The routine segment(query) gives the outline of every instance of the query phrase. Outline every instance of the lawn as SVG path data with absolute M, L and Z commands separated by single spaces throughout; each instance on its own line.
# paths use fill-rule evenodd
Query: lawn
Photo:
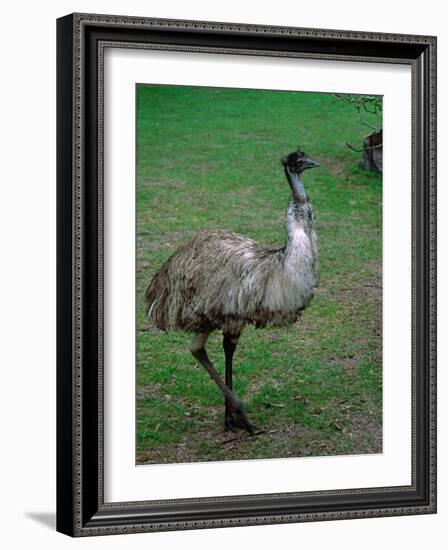
M 328 94 L 139 85 L 137 97 L 137 463 L 188 462 L 258 458 L 377 453 L 382 451 L 382 403 L 381 332 L 382 298 L 381 277 L 382 187 L 381 176 L 358 168 L 360 155 L 346 147 L 346 141 L 359 146 L 366 131 L 352 106 Z M 223 422 L 223 396 L 189 351 L 191 334 L 161 332 L 148 326 L 145 317 L 144 291 L 153 274 L 177 247 L 200 229 L 222 228 L 240 233 L 273 247 L 281 247 L 285 240 L 284 215 L 289 199 L 289 189 L 279 159 L 300 145 L 321 167 L 304 174 L 305 185 L 313 203 L 320 249 L 320 288 L 297 324 L 283 329 L 244 329 L 234 360 L 234 391 L 245 403 L 248 416 L 261 433 L 252 437 L 245 433 L 225 432 Z M 208 341 L 209 356 L 221 374 L 225 368 L 221 334 L 215 332 Z

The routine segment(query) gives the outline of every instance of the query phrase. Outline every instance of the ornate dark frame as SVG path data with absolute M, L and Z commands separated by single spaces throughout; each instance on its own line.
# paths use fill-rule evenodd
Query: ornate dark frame
M 58 301 L 57 402 L 57 530 L 72 536 L 82 536 L 168 530 L 432 513 L 436 511 L 436 145 L 436 37 L 280 27 L 83 14 L 73 14 L 57 20 L 57 160 Z M 102 396 L 103 371 L 102 356 L 102 244 L 103 240 L 102 207 L 103 52 L 105 47 L 144 48 L 204 52 L 409 64 L 412 68 L 412 115 L 413 137 L 412 160 L 413 211 L 412 238 L 413 243 L 412 274 L 413 303 L 412 404 L 413 417 L 412 482 L 411 486 L 304 493 L 292 493 L 138 502 L 105 503 L 103 495 Z

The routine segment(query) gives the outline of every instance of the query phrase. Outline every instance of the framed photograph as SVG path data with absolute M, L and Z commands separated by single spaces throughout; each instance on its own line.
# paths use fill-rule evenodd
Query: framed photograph
M 57 530 L 74 536 L 436 513 L 436 46 L 435 37 L 85 14 L 72 14 L 57 21 L 58 359 Z

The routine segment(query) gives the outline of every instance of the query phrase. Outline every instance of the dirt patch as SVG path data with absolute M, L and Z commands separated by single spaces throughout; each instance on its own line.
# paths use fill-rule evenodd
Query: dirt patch
M 366 300 L 374 303 L 381 304 L 382 300 L 382 280 L 376 277 L 374 277 L 367 282 L 361 282 L 350 287 L 346 288 L 338 288 L 338 300 L 344 302 L 358 303 Z
M 253 397 L 257 395 L 265 383 L 263 380 L 252 377 L 250 380 L 248 387 L 245 393 L 244 398 L 246 401 L 250 401 Z
M 150 397 L 158 399 L 160 398 L 160 394 L 161 384 L 159 383 L 155 383 L 155 384 L 137 387 L 136 390 L 136 398 L 138 399 L 142 399 L 146 397 Z
M 352 454 L 365 454 L 382 453 L 383 451 L 382 436 L 382 426 L 381 422 L 377 422 L 370 416 L 369 411 L 351 415 L 349 428 L 353 443 L 353 449 L 361 449 L 363 450 Z
M 244 432 L 233 433 L 223 428 L 222 407 L 210 407 L 210 415 L 202 421 L 201 427 L 193 433 L 184 434 L 178 444 L 137 452 L 137 464 L 162 463 L 180 463 L 252 459 L 257 448 L 264 448 L 262 458 L 285 458 L 315 456 L 330 456 L 346 454 L 370 454 L 382 452 L 382 424 L 377 422 L 368 411 L 352 411 L 349 404 L 341 403 L 337 404 L 338 412 L 330 423 L 334 435 L 323 438 L 320 432 L 294 422 L 285 422 L 280 426 L 267 426 L 252 436 Z
M 330 359 L 327 364 L 327 367 L 330 368 L 337 366 L 342 367 L 343 373 L 350 376 L 357 376 L 359 373 L 359 367 L 357 355 L 353 354 L 353 355 L 345 357 L 339 357 Z
M 348 162 L 344 159 L 340 159 L 335 156 L 329 156 L 325 159 L 325 163 L 324 167 L 335 177 L 339 178 L 343 175 L 347 175 L 347 168 Z

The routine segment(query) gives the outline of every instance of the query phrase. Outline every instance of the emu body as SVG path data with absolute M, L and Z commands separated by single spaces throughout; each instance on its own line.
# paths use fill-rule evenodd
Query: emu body
M 291 191 L 291 200 L 286 215 L 287 240 L 281 249 L 269 249 L 251 239 L 223 230 L 202 231 L 182 246 L 165 262 L 154 276 L 146 291 L 147 318 L 155 326 L 165 331 L 185 331 L 195 333 L 190 351 L 207 371 L 225 396 L 225 425 L 231 429 L 243 428 L 252 433 L 253 427 L 246 415 L 242 404 L 232 391 L 232 368 L 233 356 L 241 333 L 246 325 L 253 324 L 258 328 L 269 326 L 286 326 L 295 322 L 311 300 L 318 281 L 318 252 L 312 207 L 306 194 L 301 176 L 305 169 L 318 165 L 307 158 L 303 152 L 297 151 L 282 159 L 285 172 Z M 224 337 L 223 344 L 226 362 L 226 374 L 224 382 L 215 370 L 206 353 L 205 344 L 209 335 L 213 330 L 222 330 Z

